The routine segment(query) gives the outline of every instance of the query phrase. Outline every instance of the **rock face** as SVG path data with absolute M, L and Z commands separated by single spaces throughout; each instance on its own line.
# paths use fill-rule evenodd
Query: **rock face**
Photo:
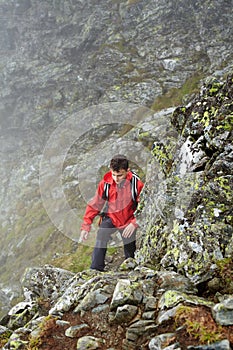
M 142 226 L 142 247 L 139 252 L 138 259 L 153 266 L 158 266 L 180 272 L 190 278 L 195 284 L 206 281 L 215 269 L 217 261 L 232 256 L 232 236 L 233 232 L 232 223 L 232 196 L 233 184 L 232 169 L 233 151 L 232 144 L 233 78 L 231 74 L 225 82 L 211 81 L 204 85 L 200 94 L 189 105 L 177 108 L 172 115 L 172 122 L 180 134 L 180 138 L 176 145 L 173 139 L 168 135 L 164 142 L 159 144 L 155 139 L 153 152 L 154 156 L 145 193 Z M 156 179 L 159 184 L 158 189 L 154 185 Z M 158 180 L 159 171 L 161 175 Z
M 52 2 L 41 1 L 39 5 L 35 0 L 25 1 L 1 1 L 1 49 L 2 55 L 1 82 L 3 91 L 2 116 L 3 125 L 22 129 L 29 128 L 35 130 L 48 128 L 63 119 L 68 110 L 86 107 L 87 105 L 120 100 L 149 105 L 153 102 L 155 97 L 174 87 L 181 87 L 186 79 L 198 72 L 209 72 L 219 68 L 222 63 L 231 63 L 232 41 L 231 3 L 227 0 L 208 2 L 179 0 L 176 5 L 171 1 L 97 1 L 87 2 L 79 1 L 73 2 L 69 0 Z
M 1 89 L 0 104 L 0 145 L 1 159 L 0 180 L 2 185 L 0 192 L 0 235 L 1 239 L 0 268 L 1 284 L 0 303 L 2 307 L 19 295 L 19 279 L 25 268 L 49 261 L 56 254 L 72 250 L 72 244 L 51 222 L 41 200 L 39 176 L 40 163 L 45 144 L 52 132 L 71 115 L 93 105 L 116 102 L 133 103 L 159 109 L 158 97 L 165 96 L 165 100 L 179 91 L 181 96 L 191 93 L 199 80 L 213 73 L 219 77 L 230 71 L 232 64 L 232 1 L 193 1 L 189 0 L 169 1 L 99 0 L 92 1 L 0 0 L 0 85 Z M 117 150 L 123 132 L 118 127 L 94 125 L 92 131 L 84 136 L 76 150 L 64 164 L 64 189 L 70 196 L 71 207 L 77 209 L 77 216 L 82 216 L 83 208 L 77 178 L 76 165 L 81 164 L 90 173 L 89 159 L 95 159 L 101 169 L 103 149 L 106 160 L 110 159 L 112 151 L 101 147 L 101 152 L 93 153 L 93 146 L 103 140 L 113 145 L 113 149 Z M 189 254 L 181 257 L 176 251 L 176 245 L 170 242 L 168 251 L 163 256 L 162 265 L 170 268 L 174 256 L 176 271 L 184 271 L 189 276 L 202 269 L 202 263 L 186 267 L 191 258 Z M 136 140 L 149 147 L 153 143 L 158 130 L 156 122 L 146 121 L 133 134 Z M 199 160 L 206 164 L 212 156 L 212 149 L 222 145 L 225 136 L 219 123 L 216 132 L 221 130 L 221 139 L 215 138 L 205 159 L 200 149 L 195 155 L 196 172 L 204 167 Z M 207 196 L 213 186 L 220 192 L 228 178 L 224 175 L 209 186 L 207 180 L 205 190 Z M 212 225 L 207 231 L 230 234 L 229 221 L 225 224 Z M 209 209 L 219 221 L 226 212 L 223 206 L 208 204 Z M 203 253 L 203 244 L 191 237 L 190 242 L 195 256 Z M 180 132 L 187 116 L 185 112 L 173 122 Z M 229 255 L 232 247 L 227 243 L 228 253 L 223 253 L 223 249 L 217 249 L 214 254 L 220 257 Z M 180 218 L 169 230 L 181 232 Z M 152 206 L 151 217 L 147 217 L 147 225 L 155 226 Z M 149 248 L 153 261 L 157 262 L 160 258 Z M 161 113 L 165 122 L 171 110 L 167 110 Z M 168 171 L 171 164 L 162 156 Z M 227 148 L 225 166 L 230 162 Z M 194 139 L 202 144 L 200 133 Z M 188 128 L 199 127 L 199 120 Z M 201 205 L 197 212 L 201 221 Z M 204 231 L 201 223 L 199 229 L 202 235 Z M 188 222 L 191 231 L 192 221 L 191 217 Z M 174 178 L 171 182 L 165 185 L 172 187 Z M 154 180 L 148 176 L 148 184 Z M 178 207 L 179 216 L 184 215 Z M 216 172 L 219 163 L 215 161 Z M 145 225 L 145 231 L 152 231 Z M 145 254 L 144 261 L 150 256 Z M 157 193 L 154 187 L 151 193 Z M 211 248 L 207 248 L 207 256 Z M 174 172 L 177 165 L 173 164 Z M 208 177 L 214 178 L 209 172 Z
M 137 135 L 145 141 L 154 138 L 154 143 L 146 185 L 139 208 L 138 216 L 141 221 L 141 247 L 137 253 L 136 259 L 127 259 L 116 271 L 100 272 L 88 270 L 76 274 L 49 266 L 29 268 L 24 273 L 21 282 L 24 293 L 24 300 L 14 306 L 2 320 L 1 333 L 2 349 L 26 349 L 35 345 L 39 349 L 45 346 L 49 349 L 113 349 L 117 350 L 152 349 L 221 349 L 232 350 L 233 339 L 232 236 L 231 198 L 229 194 L 232 189 L 232 90 L 233 78 L 230 74 L 224 82 L 211 81 L 203 87 L 200 94 L 187 106 L 150 115 L 137 127 Z M 156 131 L 162 124 L 165 131 L 161 140 L 161 133 L 156 137 Z M 145 128 L 151 130 L 152 135 L 145 135 Z M 175 130 L 181 135 L 178 139 Z M 223 232 L 229 235 L 227 240 Z M 134 128 L 130 133 L 135 134 Z

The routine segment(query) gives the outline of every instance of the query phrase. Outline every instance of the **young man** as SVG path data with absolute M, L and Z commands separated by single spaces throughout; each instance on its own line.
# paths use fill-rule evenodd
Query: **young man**
M 136 219 L 134 215 L 139 198 L 143 185 L 139 178 L 132 173 L 129 168 L 129 163 L 126 157 L 122 155 L 115 155 L 110 162 L 110 171 L 105 174 L 98 186 L 95 196 L 87 205 L 81 228 L 80 240 L 83 241 L 87 239 L 90 231 L 91 225 L 95 217 L 99 214 L 105 206 L 103 218 L 98 230 L 94 250 L 92 256 L 92 260 L 91 269 L 102 271 L 104 271 L 105 263 L 105 257 L 107 248 L 107 244 L 111 237 L 112 233 L 118 230 L 121 234 L 124 246 L 124 250 L 125 258 L 133 257 L 136 249 L 136 232 L 137 226 Z

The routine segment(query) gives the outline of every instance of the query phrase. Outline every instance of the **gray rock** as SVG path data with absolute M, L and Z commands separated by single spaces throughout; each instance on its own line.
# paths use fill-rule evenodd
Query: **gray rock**
M 86 336 L 79 338 L 77 342 L 77 350 L 82 350 L 91 349 L 89 350 L 101 349 L 103 342 L 103 340 L 101 339 L 90 336 Z
M 160 310 L 158 314 L 157 321 L 156 319 L 157 323 L 158 324 L 162 324 L 162 323 L 171 319 L 175 317 L 177 309 L 178 310 L 180 306 L 180 305 L 177 306 L 172 308 L 168 310 L 164 309 L 166 310 Z
M 196 287 L 193 284 L 188 278 L 180 274 L 176 273 L 172 271 L 162 271 L 157 273 L 157 276 L 159 280 L 159 293 L 161 290 L 161 292 L 165 290 L 169 287 L 170 290 L 171 286 L 173 290 L 175 290 L 187 293 L 196 293 L 197 291 Z
M 132 258 L 130 258 L 126 259 L 120 266 L 119 269 L 123 271 L 130 270 L 136 269 L 135 268 L 137 265 L 136 261 Z
M 77 313 L 83 311 L 87 311 L 91 309 L 100 304 L 104 304 L 110 297 L 110 295 L 106 293 L 103 289 L 97 289 L 97 290 L 90 292 L 87 294 L 75 309 L 74 312 Z
M 149 296 L 144 297 L 143 301 L 145 305 L 145 311 L 149 311 L 158 309 L 157 308 L 157 304 L 158 302 L 157 298 L 151 295 Z
M 10 337 L 8 342 L 7 343 L 3 348 L 4 350 L 7 349 L 12 349 L 17 350 L 22 348 L 26 346 L 28 342 L 26 341 L 21 340 L 19 334 L 13 333 L 12 333 Z
M 217 304 L 212 307 L 212 310 L 213 316 L 218 324 L 222 325 L 227 326 L 233 325 L 233 297 L 230 297 L 222 302 Z
M 110 309 L 109 305 L 105 304 L 104 305 L 100 305 L 92 309 L 92 313 L 98 313 L 96 314 L 104 312 L 108 312 Z
M 66 290 L 70 280 L 75 275 L 71 272 L 63 269 L 55 268 L 56 267 L 45 265 L 47 266 L 35 268 L 37 267 L 26 269 L 21 281 L 23 287 L 26 291 L 27 295 L 29 294 L 28 291 L 31 291 L 30 298 L 37 298 L 39 294 L 43 298 L 51 298 L 51 300 L 56 301 L 62 292 Z
M 35 303 L 31 302 L 27 302 L 28 301 L 24 302 L 20 302 L 13 307 L 9 310 L 8 315 L 13 316 L 11 315 L 19 314 L 25 310 L 26 309 L 31 309 L 34 305 L 35 307 Z
M 1 156 L 2 164 L 0 174 L 1 185 L 0 204 L 2 234 L 1 238 L 2 250 L 0 258 L 1 266 L 5 266 L 7 276 L 4 282 L 17 296 L 20 276 L 29 262 L 32 267 L 49 260 L 53 255 L 66 253 L 69 249 L 68 239 L 57 232 L 44 209 L 41 201 L 39 179 L 39 166 L 44 147 L 52 131 L 71 114 L 84 109 L 89 106 L 116 101 L 138 104 L 160 109 L 159 101 L 154 102 L 157 97 L 169 98 L 164 93 L 179 89 L 187 82 L 186 86 L 192 86 L 193 77 L 199 80 L 215 71 L 217 76 L 224 75 L 231 70 L 232 36 L 231 5 L 228 1 L 212 1 L 210 6 L 205 2 L 194 3 L 182 0 L 177 7 L 164 0 L 154 6 L 154 0 L 146 1 L 117 1 L 113 4 L 110 0 L 95 2 L 47 2 L 22 1 L 13 6 L 11 2 L 2 0 L 0 6 L 3 19 L 0 28 L 1 35 L 0 44 L 2 51 L 0 62 L 0 85 L 2 93 L 0 102 L 1 124 Z M 101 138 L 94 137 L 94 133 L 90 133 L 80 146 L 78 154 L 83 158 L 83 168 L 88 169 L 88 162 L 96 144 L 102 142 Z M 118 146 L 119 138 L 112 138 L 112 128 L 106 125 L 106 133 L 99 129 L 97 134 L 101 134 L 113 148 L 103 148 L 105 161 Z M 211 147 L 222 145 L 225 141 L 227 130 L 210 140 L 207 130 L 200 132 Z M 66 191 L 74 193 L 79 187 L 74 176 L 68 177 L 67 171 L 63 185 Z M 187 275 L 192 275 L 188 263 L 189 257 L 183 255 L 175 263 L 177 271 L 187 265 Z M 195 165 L 196 172 L 204 166 L 203 159 L 209 161 L 196 150 Z M 152 136 L 149 141 L 154 141 L 154 135 L 158 136 L 156 128 L 147 129 Z M 72 208 L 78 208 L 80 196 L 72 200 Z M 165 268 L 170 264 L 169 254 L 163 262 Z M 99 151 L 95 162 L 103 164 Z M 184 138 L 188 128 L 193 133 L 197 128 L 186 126 Z M 179 120 L 183 127 L 185 120 L 181 115 Z M 225 162 L 224 167 L 231 168 L 230 162 Z M 219 169 L 219 161 L 211 168 Z M 11 279 L 12 274 L 17 281 L 17 286 Z M 140 155 L 142 149 L 140 146 L 136 153 Z M 176 253 L 174 246 L 170 254 Z M 193 237 L 195 245 L 199 243 Z M 40 254 L 45 249 L 47 254 Z M 74 159 L 78 162 L 77 153 Z M 12 236 L 9 232 L 17 233 Z M 199 140 L 200 134 L 195 140 Z
M 148 345 L 150 350 L 161 350 L 166 348 L 167 350 L 167 346 L 166 345 L 169 340 L 169 343 L 174 340 L 175 340 L 175 333 L 165 333 L 167 334 L 162 334 L 151 339 Z M 177 347 L 174 348 L 178 348 L 178 345 Z
M 125 304 L 129 304 L 136 305 L 141 302 L 143 295 L 141 289 L 140 283 L 135 282 L 135 283 L 129 281 L 131 280 L 122 279 L 123 280 L 119 280 L 114 291 L 112 299 L 110 306 L 112 310 L 120 306 Z
M 223 340 L 221 341 L 207 345 L 193 346 L 188 346 L 187 349 L 190 350 L 231 350 L 231 348 L 230 344 L 228 340 Z
M 56 324 L 59 326 L 65 327 L 63 326 L 69 326 L 70 324 L 70 322 L 62 320 L 58 320 L 60 319 L 56 320 Z
M 9 337 L 12 333 L 12 332 L 13 331 L 8 328 L 1 325 L 0 326 L 0 336 L 1 338 L 5 337 Z
M 138 337 L 142 336 L 143 335 L 149 335 L 154 332 L 155 332 L 158 327 L 153 320 L 139 320 L 131 325 L 127 330 L 126 335 L 126 339 L 133 342 L 137 341 Z
M 154 264 L 157 270 L 169 270 L 176 271 L 185 276 L 195 285 L 210 280 L 214 277 L 216 267 L 215 262 L 231 255 L 232 251 L 232 222 L 228 220 L 224 223 L 224 213 L 231 210 L 232 175 L 232 155 L 231 138 L 226 138 L 231 128 L 227 117 L 223 122 L 221 115 L 230 115 L 229 105 L 231 98 L 222 98 L 232 85 L 230 75 L 225 82 L 213 81 L 205 84 L 202 93 L 186 106 L 176 108 L 171 117 L 172 124 L 181 135 L 171 142 L 170 133 L 164 133 L 162 140 L 154 135 L 154 160 L 150 164 L 146 191 L 143 192 L 144 210 L 141 214 L 142 220 L 142 246 L 137 254 L 137 259 L 143 263 Z M 203 183 L 205 175 L 208 179 L 207 183 Z M 212 149 L 218 146 L 217 154 Z M 219 132 L 213 126 L 217 123 Z M 150 193 L 151 199 L 144 195 Z M 174 147 L 175 143 L 179 144 L 178 148 Z M 216 99 L 221 101 L 219 106 Z M 189 292 L 192 292 L 190 283 Z M 151 226 L 147 227 L 150 221 Z
M 72 307 L 80 302 L 86 297 L 84 304 L 84 308 L 87 301 L 87 308 L 90 302 L 96 305 L 97 301 L 96 296 L 98 299 L 99 292 L 94 292 L 94 290 L 99 288 L 101 284 L 101 281 L 105 281 L 104 277 L 98 276 L 93 276 L 93 274 L 90 274 L 90 279 L 84 280 L 79 276 L 81 275 L 76 275 L 72 282 L 60 298 L 58 299 L 56 304 L 51 308 L 49 312 L 54 315 L 59 314 L 65 311 L 67 311 Z M 103 295 L 99 296 L 102 303 L 108 297 L 104 291 Z M 89 292 L 92 292 L 92 295 L 95 295 L 95 300 L 88 299 Z M 108 279 L 107 274 L 105 277 L 107 281 Z
M 88 331 L 89 327 L 87 324 L 80 324 L 82 325 L 78 325 L 72 326 L 66 329 L 65 334 L 67 337 L 74 338 L 79 336 L 80 332 L 84 330 Z
M 173 308 L 175 306 L 180 303 L 187 303 L 195 305 L 203 305 L 209 307 L 213 306 L 213 302 L 211 302 L 203 298 L 194 295 L 190 295 L 172 290 L 167 290 L 161 297 L 158 303 L 158 308 L 162 310 L 169 308 Z
M 118 307 L 113 321 L 115 322 L 113 323 L 122 324 L 127 323 L 133 319 L 137 313 L 138 309 L 137 306 L 125 304 L 126 305 L 120 306 Z
M 147 320 L 154 320 L 155 318 L 155 311 L 146 311 L 148 312 L 144 312 L 142 315 L 142 319 Z
M 217 293 L 215 292 L 221 291 L 221 280 L 219 278 L 215 277 L 208 282 L 208 286 L 209 290 L 213 293 L 213 292 Z
M 158 323 L 172 318 L 176 305 L 186 303 L 211 307 L 222 322 L 231 322 L 231 300 L 223 305 L 224 312 L 198 297 L 194 286 L 212 279 L 216 270 L 216 260 L 231 257 L 233 252 L 232 227 L 232 180 L 233 168 L 231 127 L 232 105 L 232 75 L 223 84 L 213 79 L 204 80 L 210 73 L 221 78 L 232 71 L 232 5 L 230 1 L 192 1 L 182 0 L 178 2 L 145 0 L 42 1 L 38 2 L 29 0 L 16 1 L 0 0 L 0 7 L 0 85 L 1 89 L 0 108 L 0 140 L 1 162 L 0 216 L 1 238 L 0 267 L 1 280 L 0 307 L 8 310 L 14 297 L 20 297 L 19 280 L 23 270 L 28 267 L 23 279 L 25 303 L 17 306 L 10 316 L 10 326 L 16 329 L 8 347 L 23 346 L 21 335 L 22 326 L 29 320 L 24 329 L 32 329 L 31 336 L 39 335 L 40 312 L 30 307 L 30 301 L 37 302 L 39 298 L 48 298 L 53 303 L 49 314 L 60 315 L 77 307 L 81 316 L 101 309 L 107 321 L 115 318 L 117 310 L 127 305 L 138 311 L 138 320 L 122 331 L 123 350 L 135 349 L 135 342 L 144 340 L 147 344 L 159 328 Z M 31 268 L 71 250 L 70 239 L 77 240 L 77 223 L 83 214 L 81 196 L 91 197 L 96 183 L 96 170 L 108 165 L 108 159 L 120 149 L 130 151 L 130 158 L 140 166 L 145 163 L 146 185 L 140 202 L 137 263 L 151 267 L 139 266 L 135 269 L 110 274 L 91 272 L 74 275 L 51 267 Z M 75 115 L 75 122 L 82 135 L 68 152 L 63 154 L 66 135 L 61 131 L 62 145 L 58 150 L 51 146 L 51 133 L 71 117 Z M 50 195 L 57 205 L 52 219 L 44 207 L 50 187 L 49 175 L 56 179 L 60 176 L 51 167 L 62 159 L 62 180 Z M 127 114 L 124 106 L 132 103 L 151 107 L 161 112 L 137 111 L 140 115 L 134 128 L 128 133 L 115 122 L 130 124 L 135 113 Z M 103 103 L 108 120 L 106 126 L 101 124 L 102 115 L 96 108 L 92 120 L 86 118 L 85 110 Z M 69 202 L 68 209 L 74 213 L 74 222 L 63 218 L 61 200 L 64 193 Z M 103 348 L 102 339 L 83 338 L 78 347 Z M 184 106 L 163 109 L 166 103 L 174 105 L 170 96 L 174 93 L 188 103 Z M 49 158 L 45 168 L 40 166 L 48 139 Z M 201 78 L 204 82 L 199 95 L 189 94 Z M 159 311 L 158 320 L 141 319 Z M 46 192 L 42 197 L 41 188 L 45 174 Z M 79 169 L 85 169 L 85 179 L 80 179 Z M 228 286 L 223 285 L 222 294 L 230 294 Z M 222 341 L 219 348 L 229 348 L 229 343 Z M 61 227 L 55 223 L 60 216 L 64 219 Z M 115 101 L 118 107 L 117 114 L 112 113 Z M 169 350 L 177 348 L 177 343 L 168 346 Z M 107 297 L 112 298 L 110 312 Z M 182 96 L 188 86 L 188 95 Z M 106 327 L 101 332 L 104 339 Z M 75 131 L 70 126 L 69 134 Z M 219 288 L 215 283 L 212 290 Z
M 21 303 L 15 305 L 9 312 L 9 316 L 10 316 L 9 320 L 8 325 L 9 328 L 14 329 L 24 327 L 37 313 L 38 315 L 38 306 L 36 303 L 32 302 L 19 302 Z
M 7 296 L 5 292 L 0 289 L 0 311 L 1 309 L 0 316 L 0 320 L 2 315 L 4 317 L 7 312 L 8 312 L 11 307 L 10 299 L 9 296 Z M 5 260 L 2 260 L 2 264 L 4 261 Z

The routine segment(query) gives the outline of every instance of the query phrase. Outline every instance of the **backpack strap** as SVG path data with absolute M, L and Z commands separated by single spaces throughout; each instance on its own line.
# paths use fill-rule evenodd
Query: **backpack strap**
M 102 196 L 102 199 L 107 200 L 108 200 L 109 196 L 109 192 L 110 184 L 106 182 L 104 184 L 104 188 Z
M 132 201 L 133 199 L 135 210 L 137 206 L 137 199 L 138 191 L 137 186 L 138 180 L 140 180 L 139 176 L 134 172 L 132 170 L 132 179 L 130 180 L 131 184 L 131 189 Z M 104 184 L 104 188 L 102 196 L 102 200 L 103 199 L 107 201 L 108 201 L 109 195 L 110 184 L 106 182 Z
M 131 187 L 132 199 L 135 204 L 137 203 L 137 197 L 138 193 L 137 186 L 138 180 L 140 180 L 139 176 L 134 172 L 132 170 L 133 177 L 132 175 L 131 183 Z
M 134 212 L 137 208 L 138 203 L 137 202 L 138 190 L 137 188 L 138 180 L 140 180 L 139 176 L 134 172 L 132 170 L 133 177 L 132 175 L 131 184 L 131 191 L 133 203 L 133 206 Z
M 102 195 L 102 199 L 106 200 L 105 201 L 105 203 L 100 213 L 99 214 L 100 218 L 101 218 L 105 217 L 106 214 L 108 209 L 108 204 L 109 192 L 110 184 L 106 182 L 104 183 L 104 187 Z M 102 220 L 102 218 L 99 222 L 99 226 L 100 224 Z

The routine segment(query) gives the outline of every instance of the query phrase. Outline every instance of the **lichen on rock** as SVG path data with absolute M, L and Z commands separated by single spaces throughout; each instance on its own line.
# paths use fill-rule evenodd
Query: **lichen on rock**
M 177 129 L 180 135 L 177 141 L 177 146 L 174 150 L 172 156 L 167 156 L 167 161 L 173 160 L 170 169 L 166 174 L 166 180 L 163 179 L 164 186 L 157 186 L 157 193 L 154 193 L 153 176 L 147 184 L 147 189 L 143 195 L 144 207 L 142 229 L 142 244 L 137 255 L 138 259 L 152 265 L 169 269 L 183 273 L 197 284 L 209 279 L 215 268 L 215 262 L 227 257 L 232 253 L 232 192 L 233 188 L 232 165 L 232 104 L 233 90 L 232 75 L 228 75 L 226 81 L 218 82 L 212 79 L 204 85 L 202 91 L 189 106 L 179 107 L 171 114 L 171 122 Z M 156 147 L 153 152 L 154 162 L 161 159 L 160 151 Z M 154 202 L 145 197 L 153 190 Z M 154 182 L 158 181 L 156 173 L 154 173 Z M 163 204 L 160 200 L 161 197 L 166 199 Z M 160 210 L 156 210 L 160 203 Z

